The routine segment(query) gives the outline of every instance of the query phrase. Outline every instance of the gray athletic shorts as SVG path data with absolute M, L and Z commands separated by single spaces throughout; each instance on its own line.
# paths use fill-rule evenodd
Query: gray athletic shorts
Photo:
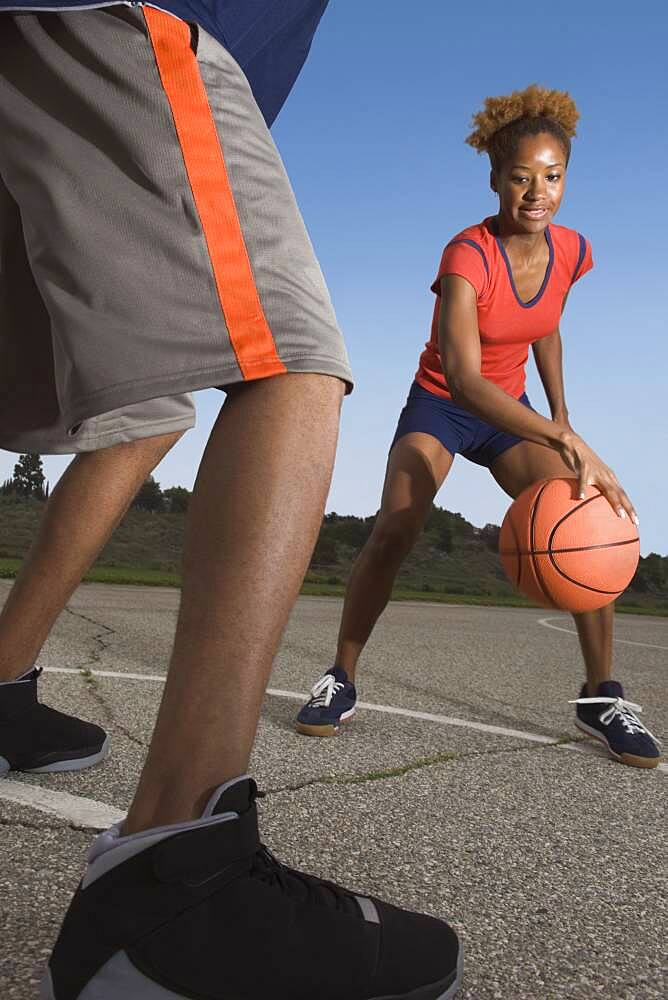
M 117 6 L 83 12 L 0 13 L 0 447 L 14 451 L 72 453 L 184 429 L 195 423 L 191 392 L 291 372 L 322 373 L 352 384 L 349 363 L 328 292 L 278 153 L 243 74 L 231 55 L 207 33 L 156 9 Z

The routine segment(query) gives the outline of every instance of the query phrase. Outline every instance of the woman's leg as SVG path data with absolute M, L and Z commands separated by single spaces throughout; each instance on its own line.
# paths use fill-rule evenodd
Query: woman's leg
M 380 615 L 388 602 L 400 566 L 411 550 L 424 524 L 434 498 L 451 468 L 453 456 L 437 439 L 429 434 L 414 432 L 401 437 L 390 452 L 380 510 L 371 535 L 356 560 L 348 581 L 339 635 L 336 663 L 345 670 L 350 681 L 354 679 L 357 661 Z
M 531 484 L 542 479 L 574 476 L 557 453 L 533 442 L 523 441 L 504 452 L 496 459 L 491 468 L 492 474 L 504 491 L 514 498 Z M 573 614 L 586 667 L 588 694 L 591 698 L 597 693 L 599 684 L 610 678 L 612 669 L 612 649 L 614 610 L 614 602 L 596 611 Z

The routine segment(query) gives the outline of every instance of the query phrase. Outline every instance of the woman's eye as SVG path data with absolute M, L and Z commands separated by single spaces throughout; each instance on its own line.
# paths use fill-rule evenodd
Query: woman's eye
M 517 183 L 524 183 L 528 182 L 529 179 L 527 177 L 519 176 L 515 176 L 511 178 L 513 179 L 512 180 Z
M 561 175 L 559 174 L 550 174 L 547 179 L 552 182 L 556 182 L 561 179 Z

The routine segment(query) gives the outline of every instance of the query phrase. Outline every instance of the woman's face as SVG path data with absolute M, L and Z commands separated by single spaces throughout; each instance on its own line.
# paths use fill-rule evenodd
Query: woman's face
M 558 140 L 548 132 L 522 138 L 513 158 L 504 164 L 498 173 L 492 172 L 491 187 L 499 195 L 501 216 L 517 233 L 540 233 L 546 228 L 558 211 L 564 192 L 566 168 L 566 154 Z

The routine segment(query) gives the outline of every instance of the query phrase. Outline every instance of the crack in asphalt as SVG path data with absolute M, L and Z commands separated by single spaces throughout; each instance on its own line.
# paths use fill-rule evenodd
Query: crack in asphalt
M 75 832 L 90 834 L 90 827 L 65 822 L 51 823 L 46 822 L 42 823 L 37 823 L 33 821 L 16 819 L 11 819 L 0 817 L 0 827 L 15 828 L 24 828 L 39 832 L 43 832 L 49 830 L 60 833 L 65 829 L 69 829 Z
M 146 743 L 129 730 L 117 717 L 115 713 L 102 694 L 97 679 L 92 672 L 91 667 L 100 663 L 103 653 L 111 647 L 111 643 L 104 641 L 103 634 L 97 634 L 92 637 L 94 643 L 98 643 L 98 648 L 91 649 L 91 660 L 81 665 L 78 669 L 92 696 L 99 705 L 107 721 L 116 728 L 131 742 L 142 749 L 146 750 Z M 104 629 L 108 634 L 116 635 L 116 630 L 75 610 L 67 605 L 64 610 L 73 616 Z
M 390 780 L 408 773 L 463 759 L 472 759 L 507 753 L 518 753 L 549 748 L 570 743 L 584 742 L 586 738 L 575 736 L 556 737 L 552 742 L 512 748 L 495 748 L 467 753 L 448 751 L 416 759 L 392 768 L 378 769 L 360 774 L 323 775 L 295 784 L 265 789 L 260 793 L 261 797 L 287 792 L 295 792 L 317 785 L 351 785 Z M 81 674 L 90 691 L 109 721 L 130 741 L 142 749 L 146 749 L 146 743 L 132 733 L 118 720 L 99 689 L 97 680 L 93 674 L 90 667 L 99 663 L 104 652 L 112 643 L 105 642 L 101 633 L 92 637 L 100 648 L 91 650 L 91 660 L 79 668 Z M 117 634 L 115 629 L 67 606 L 65 610 L 70 614 L 98 627 L 112 635 Z
M 574 736 L 556 738 L 553 742 L 516 747 L 496 748 L 466 752 L 448 751 L 426 757 L 421 757 L 405 764 L 383 770 L 376 770 L 353 775 L 323 775 L 298 783 L 275 788 L 268 788 L 260 792 L 260 797 L 266 797 L 284 792 L 296 792 L 317 785 L 351 785 L 390 780 L 412 772 L 459 760 L 466 760 L 511 753 L 533 752 L 569 744 L 585 742 L 587 738 Z

